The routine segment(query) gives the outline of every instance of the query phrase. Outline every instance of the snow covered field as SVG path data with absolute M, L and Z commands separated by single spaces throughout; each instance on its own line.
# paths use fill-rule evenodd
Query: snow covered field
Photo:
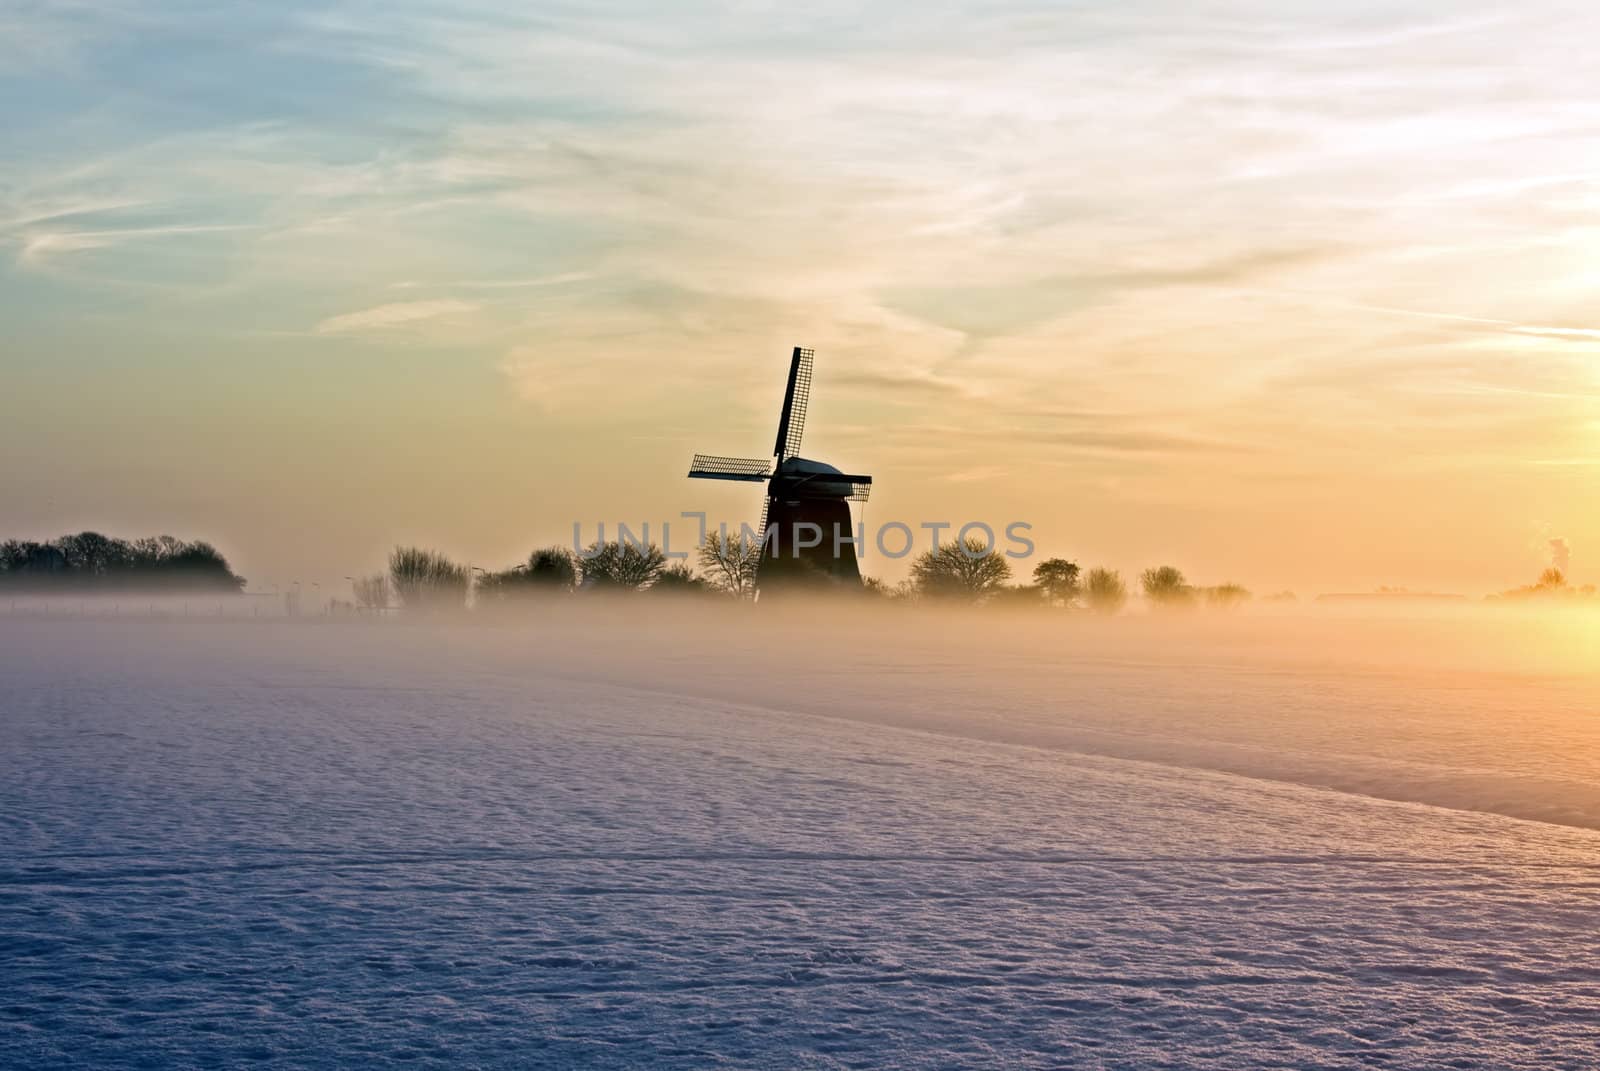
M 813 642 L 768 623 L 562 621 L 542 629 L 268 622 L 0 620 L 0 1067 L 115 1066 L 764 1067 L 1596 1067 L 1600 1055 L 1600 677 L 1582 635 L 1561 650 L 1442 623 L 1102 624 L 1023 633 L 949 623 L 909 636 L 888 617 Z

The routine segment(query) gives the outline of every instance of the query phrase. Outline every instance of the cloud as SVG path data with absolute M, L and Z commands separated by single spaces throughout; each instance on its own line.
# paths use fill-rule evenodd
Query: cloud
M 1248 453 L 1252 448 L 1241 444 L 1148 430 L 1132 426 L 1124 430 L 1076 431 L 1029 433 L 1019 436 L 1042 444 L 1062 446 L 1077 450 L 1102 451 L 1125 453 Z
M 52 255 L 102 248 L 112 243 L 105 237 L 85 232 L 43 232 L 26 235 L 23 239 L 19 259 L 23 264 L 33 264 Z
M 946 453 L 965 455 L 977 444 L 1020 457 L 1052 456 L 1057 452 L 1099 454 L 1244 454 L 1256 451 L 1252 445 L 1155 428 L 1160 419 L 1152 415 L 1121 414 L 1096 416 L 1080 414 L 1078 428 L 1018 427 L 1012 419 L 1002 423 L 979 421 L 967 425 L 865 426 L 850 429 L 832 428 L 835 433 L 847 429 L 851 435 L 901 450 L 912 449 L 924 460 Z
M 13 206 L 11 218 L 0 222 L 0 230 L 20 229 L 27 226 L 70 218 L 119 212 L 144 207 L 148 202 L 123 198 L 119 199 L 92 199 L 57 202 L 52 201 Z
M 877 398 L 911 395 L 924 398 L 964 398 L 972 396 L 973 391 L 970 385 L 957 380 L 921 371 L 880 371 L 848 367 L 828 373 L 827 380 L 830 386 L 836 385 L 845 388 L 856 388 Z
M 1336 254 L 1338 245 L 1317 248 L 1261 249 L 1196 263 L 1111 271 L 1072 273 L 1031 280 L 1014 280 L 984 285 L 941 286 L 887 290 L 882 297 L 890 306 L 933 323 L 959 330 L 970 336 L 993 337 L 1024 330 L 1065 317 L 1124 292 L 1177 287 L 1229 287 Z
M 425 283 L 409 280 L 393 283 L 392 289 L 416 289 L 421 287 L 446 285 L 453 290 L 507 290 L 536 289 L 566 285 L 595 279 L 595 273 L 586 271 L 576 271 L 531 278 L 486 279 L 453 281 L 447 284 Z
M 1337 303 L 1353 311 L 1373 312 L 1388 315 L 1417 318 L 1461 325 L 1465 328 L 1488 329 L 1513 334 L 1574 341 L 1600 341 L 1600 328 L 1549 325 L 1525 323 L 1512 320 L 1410 308 L 1365 304 L 1339 303 L 1334 299 L 1322 297 L 1322 303 Z M 1315 295 L 1299 295 L 1310 298 Z
M 330 317 L 317 324 L 314 331 L 318 334 L 329 335 L 389 330 L 411 326 L 424 321 L 430 321 L 472 313 L 480 307 L 476 304 L 454 299 L 438 299 L 412 302 L 392 303 Z
M 1212 451 L 1230 422 L 1294 450 L 1358 412 L 1363 427 L 1410 426 L 1418 396 L 1493 389 L 1495 410 L 1532 413 L 1546 392 L 1574 393 L 1582 377 L 1545 359 L 1575 356 L 1598 335 L 1580 319 L 1595 257 L 1597 115 L 1588 70 L 1566 45 L 1579 31 L 1521 10 L 1449 15 L 1402 5 L 1351 22 L 1338 12 L 1222 3 L 1204 7 L 893 2 L 869 16 L 818 4 L 776 24 L 757 9 L 691 4 L 667 17 L 642 2 L 558 7 L 409 0 L 378 17 L 356 0 L 244 10 L 225 1 L 206 17 L 207 57 L 174 25 L 140 24 L 140 54 L 194 59 L 181 79 L 141 67 L 141 94 L 17 129 L 22 150 L 0 164 L 0 211 L 27 260 L 93 263 L 97 285 L 183 270 L 247 296 L 262 328 L 344 337 L 435 328 L 505 359 L 506 390 L 602 422 L 621 391 L 696 377 L 764 415 L 788 344 L 817 345 L 848 423 L 925 408 L 958 439 L 1003 408 L 1104 410 L 1125 420 L 1065 424 L 1077 440 L 1049 442 L 1043 417 L 1020 429 L 1038 454 Z M 149 208 L 175 227 L 236 218 L 257 227 L 235 243 L 187 243 L 166 263 L 103 221 L 63 217 L 99 205 Z M 685 421 L 699 402 L 689 395 L 639 403 L 655 420 Z M 1290 286 L 1332 297 L 1317 316 L 1273 301 Z M 1486 402 L 1479 394 L 1422 414 L 1439 426 Z M 1405 325 L 1365 308 L 1459 308 L 1473 317 L 1411 312 Z M 68 101 L 92 87 L 67 85 L 36 84 L 38 99 Z M 1581 443 L 1549 440 L 1542 456 L 1578 454 Z M 74 43 L 92 70 L 101 34 Z M 1528 188 L 1529 175 L 1562 176 L 1561 186 Z M 1523 57 L 1547 57 L 1531 79 Z
M 132 241 L 245 230 L 247 226 L 222 224 L 213 225 L 193 224 L 185 225 L 116 228 L 96 230 L 41 230 L 29 229 L 23 232 L 19 262 L 35 266 L 50 257 L 84 251 L 104 249 Z
M 1006 477 L 1010 470 L 1001 466 L 982 466 L 968 469 L 960 469 L 947 472 L 940 478 L 951 483 L 971 483 L 983 481 L 990 481 Z
M 1600 341 L 1600 329 L 1588 328 L 1579 328 L 1507 323 L 1507 330 L 1512 333 L 1532 336 L 1575 341 Z

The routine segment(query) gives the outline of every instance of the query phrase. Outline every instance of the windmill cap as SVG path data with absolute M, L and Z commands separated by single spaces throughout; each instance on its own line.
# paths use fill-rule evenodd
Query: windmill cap
M 837 474 L 842 474 L 840 470 L 833 466 L 820 462 L 798 457 L 792 457 L 784 460 L 779 469 L 780 472 L 794 474 L 816 474 L 820 475 Z

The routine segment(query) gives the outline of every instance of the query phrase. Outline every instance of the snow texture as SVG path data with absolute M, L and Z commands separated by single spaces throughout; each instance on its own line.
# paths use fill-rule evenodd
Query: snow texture
M 1071 658 L 917 641 L 893 650 L 847 640 L 790 658 L 768 635 L 606 637 L 598 626 L 537 632 L 279 623 L 87 622 L 0 621 L 0 1067 L 192 1067 L 1311 1068 L 1382 1067 L 1590 1068 L 1600 1064 L 1600 875 L 1593 681 L 1413 674 L 1188 648 L 1152 661 L 1090 639 Z

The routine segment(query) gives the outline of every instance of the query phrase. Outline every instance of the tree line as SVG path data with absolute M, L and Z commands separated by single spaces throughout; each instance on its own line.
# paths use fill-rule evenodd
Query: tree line
M 385 571 L 354 579 L 352 589 L 356 605 L 371 611 L 398 607 L 426 611 L 583 593 L 646 593 L 751 600 L 755 595 L 762 544 L 714 532 L 696 549 L 695 564 L 670 560 L 657 544 L 597 541 L 580 554 L 559 546 L 536 549 L 523 563 L 500 571 L 474 570 L 437 552 L 417 547 L 396 547 Z M 1121 611 L 1129 599 L 1128 586 L 1118 572 L 1104 568 L 1083 569 L 1066 558 L 1049 558 L 1035 565 L 1027 582 L 1015 583 L 1010 560 L 979 539 L 943 543 L 914 559 L 908 580 L 892 586 L 872 577 L 864 580 L 861 595 L 887 601 L 1089 610 L 1108 615 Z M 1248 600 L 1251 593 L 1237 584 L 1195 587 L 1173 566 L 1145 570 L 1138 581 L 1146 601 L 1157 608 L 1234 607 Z
M 93 593 L 133 590 L 220 593 L 236 593 L 244 589 L 245 579 L 233 573 L 225 557 L 206 541 L 185 541 L 169 536 L 125 540 L 87 531 L 44 542 L 11 539 L 0 544 L 0 587 L 11 591 Z
M 1563 569 L 1552 566 L 1543 570 L 1534 584 L 1505 591 L 1489 596 L 1490 601 L 1515 602 L 1520 601 L 1590 601 L 1598 598 L 1595 585 L 1590 584 L 1575 586 L 1570 583 Z
M 908 600 L 942 600 L 973 604 L 994 603 L 1016 607 L 1049 607 L 1065 609 L 1084 609 L 1108 615 L 1118 613 L 1129 600 L 1128 586 L 1118 571 L 1096 566 L 1086 571 L 1077 563 L 1062 557 L 1045 558 L 1033 567 L 1030 582 L 1014 583 L 1010 562 L 980 539 L 947 542 L 919 556 L 913 563 L 909 579 L 892 588 L 869 578 L 867 586 L 890 598 Z M 1252 598 L 1249 590 L 1232 583 L 1211 587 L 1192 586 L 1181 571 L 1169 565 L 1145 570 L 1138 580 L 1145 600 L 1156 608 L 1175 609 L 1204 605 L 1221 608 L 1236 606 Z

